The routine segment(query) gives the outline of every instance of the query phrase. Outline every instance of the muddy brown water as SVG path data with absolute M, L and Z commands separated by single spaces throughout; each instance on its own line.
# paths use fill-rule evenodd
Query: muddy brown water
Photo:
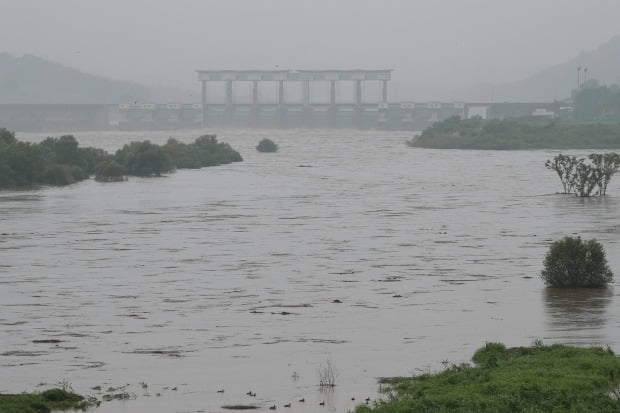
M 223 405 L 256 405 L 263 412 L 275 403 L 280 412 L 346 412 L 367 397 L 377 397 L 377 378 L 442 369 L 441 361 L 464 362 L 487 341 L 501 341 L 511 346 L 531 344 L 537 338 L 547 343 L 602 344 L 620 350 L 617 289 L 563 293 L 545 289 L 538 275 L 548 243 L 569 233 L 598 238 L 605 246 L 612 269 L 620 273 L 620 177 L 612 180 L 606 199 L 583 199 L 555 194 L 561 184 L 543 165 L 556 151 L 444 151 L 406 148 L 404 133 L 344 131 L 282 131 L 218 130 L 218 137 L 242 152 L 245 162 L 199 170 L 182 170 L 166 177 L 105 184 L 91 180 L 63 188 L 0 192 L 0 392 L 20 392 L 67 379 L 76 391 L 101 397 L 109 387 L 123 387 L 133 400 L 104 402 L 97 412 L 223 412 Z M 114 150 L 131 140 L 148 139 L 162 144 L 170 135 L 189 142 L 200 134 L 196 131 L 179 133 L 78 133 L 80 144 Z M 322 392 L 318 387 L 318 370 L 329 358 L 337 370 L 335 389 Z M 265 136 L 281 145 L 277 154 L 260 154 L 253 147 Z M 38 140 L 45 135 L 21 135 L 21 139 Z

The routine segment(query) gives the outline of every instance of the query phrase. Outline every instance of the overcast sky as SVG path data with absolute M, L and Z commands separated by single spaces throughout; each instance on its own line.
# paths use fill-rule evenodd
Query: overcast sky
M 0 49 L 18 55 L 30 53 L 91 73 L 151 84 L 165 84 L 199 89 L 194 69 L 302 68 L 307 69 L 340 68 L 394 68 L 393 81 L 420 89 L 421 93 L 447 98 L 451 91 L 479 82 L 501 82 L 521 79 L 540 69 L 569 59 L 583 50 L 591 50 L 619 33 L 620 1 L 615 0 L 220 0 L 0 0 L 2 19 L 0 26 Z

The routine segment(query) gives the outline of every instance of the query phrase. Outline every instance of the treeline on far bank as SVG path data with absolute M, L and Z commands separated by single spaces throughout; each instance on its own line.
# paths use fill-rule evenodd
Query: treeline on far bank
M 458 117 L 453 117 L 436 123 L 408 142 L 408 146 L 443 149 L 471 149 L 504 150 L 527 149 L 616 149 L 620 148 L 620 124 L 577 124 L 544 118 L 532 117 L 509 119 L 484 119 L 480 117 L 465 119 Z
M 0 189 L 25 188 L 41 185 L 53 185 L 57 186 L 68 185 L 86 179 L 92 176 L 101 181 L 122 181 L 127 176 L 139 176 L 146 177 L 157 176 L 179 169 L 212 166 L 242 161 L 241 155 L 226 143 L 218 142 L 214 135 L 205 135 L 198 138 L 192 143 L 186 144 L 171 138 L 163 145 L 154 144 L 149 141 L 133 142 L 125 146 L 112 155 L 101 149 L 89 147 L 81 148 L 75 138 L 70 134 L 57 138 L 49 137 L 38 143 L 23 142 L 16 139 L 14 133 L 5 129 L 0 129 Z

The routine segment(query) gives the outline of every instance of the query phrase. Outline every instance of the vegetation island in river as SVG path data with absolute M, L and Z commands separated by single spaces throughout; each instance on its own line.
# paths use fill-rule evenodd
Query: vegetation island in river
M 57 138 L 49 137 L 39 143 L 22 142 L 16 139 L 14 133 L 0 128 L 0 189 L 29 188 L 41 185 L 68 185 L 86 179 L 94 175 L 98 181 L 123 181 L 128 176 L 141 176 L 145 177 L 156 176 L 179 169 L 213 166 L 242 161 L 241 155 L 226 143 L 218 142 L 214 135 L 205 135 L 198 138 L 192 143 L 186 144 L 171 138 L 163 145 L 156 145 L 149 141 L 135 142 L 126 145 L 114 154 L 110 154 L 101 149 L 89 147 L 80 148 L 76 139 L 71 134 Z
M 434 124 L 408 142 L 409 146 L 416 147 L 444 149 L 516 150 L 521 149 L 615 149 L 620 148 L 620 123 L 578 123 L 571 121 L 532 117 L 508 119 L 491 119 L 487 120 L 480 117 L 465 119 L 458 117 L 453 117 Z

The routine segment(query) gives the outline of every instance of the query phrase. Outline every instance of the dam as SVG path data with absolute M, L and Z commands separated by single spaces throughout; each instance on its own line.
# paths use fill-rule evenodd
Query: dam
M 331 128 L 420 131 L 439 121 L 455 116 L 466 118 L 476 115 L 491 118 L 499 118 L 538 115 L 553 116 L 559 113 L 556 103 L 524 102 L 495 102 L 389 101 L 388 83 L 391 79 L 392 69 L 372 69 L 335 70 L 197 70 L 196 75 L 201 87 L 200 101 L 180 102 L 120 102 L 116 104 L 0 104 L 0 126 L 11 130 L 29 132 L 72 132 L 90 130 L 169 130 L 231 127 L 276 129 L 281 128 Z M 375 94 L 366 93 L 372 86 Z
M 389 103 L 388 98 L 388 82 L 391 78 L 392 69 L 382 69 L 376 70 L 362 69 L 344 70 L 198 70 L 197 75 L 202 87 L 201 114 L 200 122 L 202 126 L 217 125 L 241 125 L 251 127 L 264 127 L 289 128 L 293 127 L 318 128 L 343 128 L 412 130 L 424 124 L 452 116 L 464 116 L 465 105 L 461 103 L 442 104 L 438 102 L 424 104 L 417 108 L 414 102 Z M 212 103 L 207 92 L 208 86 L 216 83 L 224 85 L 224 102 Z M 369 82 L 379 83 L 380 87 L 380 98 L 369 102 L 364 95 L 364 86 Z M 251 87 L 250 98 L 243 102 L 235 101 L 233 91 L 244 84 Z M 261 100 L 260 91 L 263 85 L 275 86 L 274 99 L 268 102 Z M 329 87 L 328 99 L 322 101 L 312 100 L 317 85 Z M 343 83 L 353 89 L 353 99 L 343 99 L 338 92 Z M 286 93 L 290 84 L 297 86 L 298 94 L 292 98 Z

